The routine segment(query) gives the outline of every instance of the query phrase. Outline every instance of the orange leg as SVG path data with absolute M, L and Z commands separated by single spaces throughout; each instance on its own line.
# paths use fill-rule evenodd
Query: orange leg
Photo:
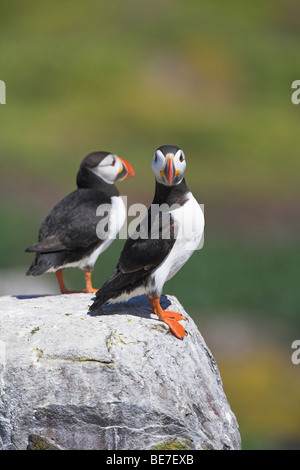
M 63 274 L 62 270 L 58 270 L 57 269 L 56 274 L 58 281 L 60 289 L 62 294 L 67 294 L 78 293 L 75 291 L 70 291 L 66 288 L 64 283 L 63 280 Z
M 85 293 L 94 293 L 98 291 L 92 287 L 91 276 L 91 272 L 89 271 L 85 271 L 85 280 L 86 288 L 81 291 L 69 291 L 66 287 L 63 280 L 63 274 L 62 270 L 58 270 L 57 269 L 56 274 L 61 292 L 63 294 Z
M 169 311 L 170 310 L 165 310 L 164 312 L 165 316 L 170 318 L 171 320 L 175 320 L 179 321 L 183 320 L 186 321 L 186 318 L 182 316 L 179 312 Z M 154 304 L 154 299 L 153 299 L 148 296 L 148 299 L 155 314 L 157 314 L 156 311 L 155 302 Z
M 170 331 L 179 339 L 183 340 L 183 339 L 186 334 L 186 332 L 182 325 L 179 322 L 179 320 L 186 320 L 180 313 L 176 312 L 164 311 L 160 304 L 160 299 L 158 298 L 153 299 L 148 296 L 151 306 L 155 314 L 158 316 L 160 320 L 164 322 L 170 327 Z
M 148 299 L 151 305 L 153 311 L 156 315 L 154 300 L 148 296 Z
M 92 273 L 91 272 L 86 270 L 85 273 L 85 277 L 86 289 L 82 289 L 84 290 L 81 292 L 93 293 L 97 292 L 98 289 L 93 288 L 91 278 Z

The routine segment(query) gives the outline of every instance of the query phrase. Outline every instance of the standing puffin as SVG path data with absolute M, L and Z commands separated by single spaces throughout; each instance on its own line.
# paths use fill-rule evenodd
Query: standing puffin
M 199 245 L 203 234 L 204 226 L 204 217 L 201 208 L 187 186 L 184 177 L 186 162 L 184 152 L 175 145 L 165 145 L 160 147 L 155 151 L 152 164 L 152 169 L 155 175 L 156 183 L 154 198 L 145 218 L 126 242 L 122 251 L 117 265 L 111 276 L 97 292 L 95 301 L 89 310 L 96 311 L 104 304 L 124 301 L 134 296 L 143 294 L 147 295 L 154 313 L 164 322 L 169 325 L 171 331 L 178 339 L 183 339 L 186 333 L 179 321 L 184 319 L 180 313 L 163 310 L 160 304 L 160 298 L 165 282 L 173 277 L 187 261 Z M 167 214 L 169 220 L 169 224 L 161 222 Z
M 124 203 L 114 182 L 124 180 L 136 175 L 130 164 L 113 153 L 100 151 L 88 154 L 82 161 L 77 175 L 77 189 L 60 201 L 52 210 L 41 225 L 37 243 L 29 247 L 24 251 L 37 253 L 26 275 L 38 276 L 50 272 L 55 272 L 58 280 L 61 293 L 74 293 L 74 291 L 68 291 L 63 281 L 63 269 L 69 267 L 77 267 L 84 270 L 86 288 L 82 292 L 92 293 L 98 291 L 92 287 L 91 274 L 98 256 L 107 249 L 118 233 L 124 223 L 126 214 Z M 96 212 L 99 206 L 107 208 L 106 213 L 99 216 Z M 104 220 L 106 216 L 107 223 L 100 228 L 99 222 Z

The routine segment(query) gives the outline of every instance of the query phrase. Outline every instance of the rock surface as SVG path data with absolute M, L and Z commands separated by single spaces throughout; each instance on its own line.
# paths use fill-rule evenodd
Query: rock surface
M 143 296 L 133 299 L 127 303 L 106 307 L 100 316 L 88 312 L 94 295 L 88 294 L 29 296 L 0 296 L 0 449 L 20 449 L 43 448 L 46 441 L 46 448 L 71 449 L 146 450 L 163 448 L 208 449 L 240 449 L 240 436 L 236 419 L 226 399 L 216 363 L 195 324 L 174 296 L 163 297 L 162 307 L 181 312 L 187 319 L 184 325 L 188 333 L 183 341 L 176 339 L 169 331 L 168 327 L 153 314 L 147 299 Z

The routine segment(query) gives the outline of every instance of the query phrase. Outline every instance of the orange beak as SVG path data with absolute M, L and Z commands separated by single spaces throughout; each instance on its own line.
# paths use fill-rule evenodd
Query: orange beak
M 168 181 L 170 185 L 171 185 L 173 177 L 173 175 L 172 160 L 169 156 L 168 165 Z
M 120 171 L 120 178 L 117 178 L 118 181 L 122 181 L 131 177 L 133 177 L 135 176 L 135 172 L 133 168 L 128 162 L 123 159 L 119 157 L 117 157 L 121 160 L 123 167 Z M 124 174 L 125 172 L 125 176 Z
M 174 175 L 174 167 L 173 163 L 172 158 L 173 157 L 169 156 L 164 169 L 164 173 L 167 181 L 170 186 L 171 186 Z

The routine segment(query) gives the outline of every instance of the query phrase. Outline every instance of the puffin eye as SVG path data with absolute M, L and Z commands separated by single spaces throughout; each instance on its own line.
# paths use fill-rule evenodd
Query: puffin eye
M 182 152 L 179 159 L 181 163 L 182 161 L 183 163 L 184 157 L 183 153 Z
M 158 159 L 156 152 L 154 158 L 155 162 L 159 161 L 158 160 Z
M 113 156 L 113 159 L 111 165 L 114 166 L 116 162 L 116 160 Z

